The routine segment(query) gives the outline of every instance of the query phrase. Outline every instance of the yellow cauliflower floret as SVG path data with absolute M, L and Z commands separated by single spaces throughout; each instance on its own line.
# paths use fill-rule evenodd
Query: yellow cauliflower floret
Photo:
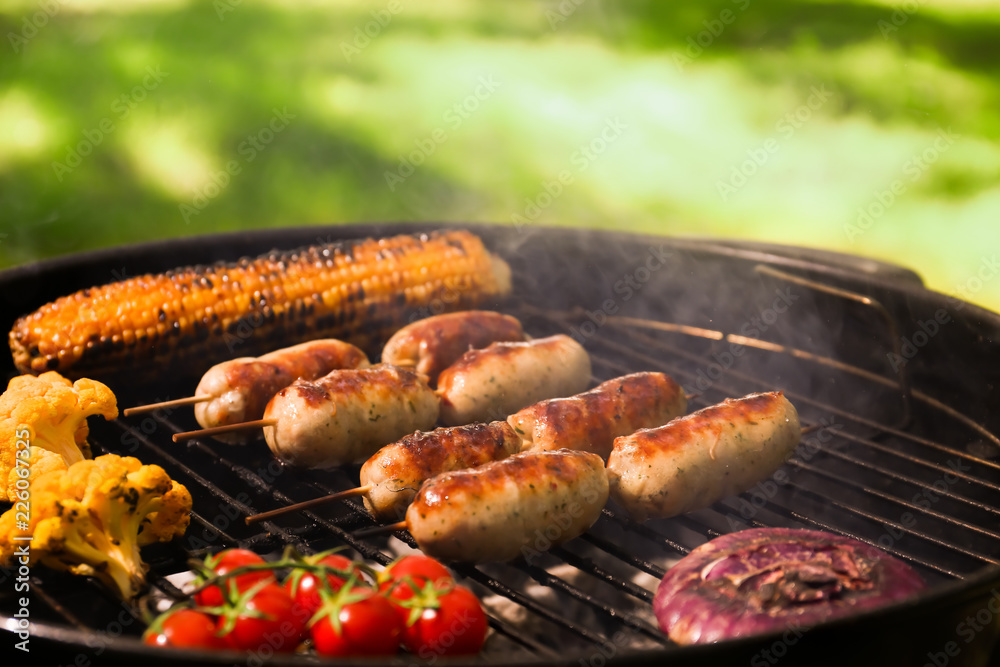
M 64 469 L 44 473 L 32 483 L 30 493 L 30 522 L 26 527 L 18 525 L 15 507 L 0 516 L 0 564 L 10 563 L 18 554 L 17 549 L 26 543 L 13 538 L 20 535 L 31 536 L 29 553 L 31 562 L 74 573 L 96 577 L 128 601 L 145 587 L 147 566 L 141 559 L 139 547 L 158 541 L 168 541 L 183 534 L 189 524 L 192 499 L 186 488 L 172 479 L 159 465 L 144 465 L 136 458 L 110 454 L 75 463 Z
M 51 370 L 38 376 L 24 375 L 13 378 L 4 393 L 0 395 L 0 501 L 14 501 L 15 483 L 19 478 L 16 463 L 20 441 L 30 444 L 31 457 L 27 467 L 30 473 L 29 481 L 48 471 L 62 469 L 90 457 L 90 448 L 87 439 L 89 431 L 86 418 L 97 413 L 109 420 L 117 417 L 118 411 L 115 396 L 107 386 L 95 380 L 81 379 L 74 383 Z

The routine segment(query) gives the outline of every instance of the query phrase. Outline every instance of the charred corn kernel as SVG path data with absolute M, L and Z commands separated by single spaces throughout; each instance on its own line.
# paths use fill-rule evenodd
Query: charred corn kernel
M 510 272 L 505 263 L 489 253 L 477 236 L 466 231 L 445 231 L 424 235 L 405 235 L 314 246 L 281 253 L 275 252 L 233 263 L 179 268 L 162 274 L 146 275 L 87 289 L 59 299 L 17 320 L 8 338 L 16 366 L 22 371 L 38 374 L 52 369 L 71 377 L 122 374 L 133 364 L 155 370 L 189 356 L 200 368 L 214 358 L 249 356 L 318 337 L 337 337 L 374 351 L 415 311 L 432 305 L 435 311 L 469 309 L 510 290 Z

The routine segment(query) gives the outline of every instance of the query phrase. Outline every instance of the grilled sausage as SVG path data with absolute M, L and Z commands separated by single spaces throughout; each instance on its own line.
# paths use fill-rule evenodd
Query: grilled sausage
M 327 468 L 365 459 L 381 447 L 417 430 L 430 428 L 435 424 L 438 414 L 438 400 L 434 393 L 416 373 L 387 364 L 378 364 L 365 369 L 336 370 L 315 381 L 298 380 L 276 394 L 265 409 L 264 419 L 276 422 L 263 428 L 268 446 L 277 458 L 294 465 L 315 468 Z
M 194 410 L 195 419 L 204 428 L 240 423 L 262 418 L 267 403 L 280 390 L 300 378 L 311 380 L 317 379 L 336 369 L 369 367 L 369 362 L 365 353 L 354 345 L 335 339 L 321 339 L 274 351 L 258 358 L 244 357 L 220 363 L 209 369 L 202 378 L 195 392 L 195 396 L 212 396 L 211 400 L 196 404 Z M 215 435 L 215 439 L 233 444 L 243 443 L 260 433 L 255 430 Z
M 500 562 L 533 555 L 582 534 L 598 519 L 608 496 L 608 482 L 602 459 L 596 454 L 567 450 L 520 453 L 475 469 L 444 473 L 424 483 L 406 513 L 407 527 L 421 549 L 427 554 L 444 560 L 474 562 Z
M 641 372 L 609 380 L 588 391 L 570 397 L 545 400 L 527 407 L 508 417 L 508 422 L 523 439 L 522 451 L 566 448 L 594 452 L 606 460 L 610 454 L 614 438 L 632 433 L 639 429 L 662 425 L 686 411 L 687 400 L 682 388 L 666 374 L 654 372 Z
M 469 351 L 439 375 L 437 392 L 441 399 L 441 421 L 447 425 L 457 425 L 505 417 L 528 405 L 544 399 L 575 394 L 584 390 L 589 383 L 591 368 L 589 356 L 581 345 L 565 334 L 523 342 L 495 343 L 483 349 Z
M 651 517 L 666 518 L 709 506 L 718 500 L 745 490 L 774 472 L 791 454 L 800 440 L 801 430 L 797 411 L 780 391 L 731 399 L 676 419 L 661 427 L 643 430 L 616 439 L 607 465 L 612 497 L 639 521 Z
M 361 486 L 370 486 L 363 496 L 364 505 L 380 521 L 398 521 L 404 518 L 405 512 L 423 482 L 441 473 L 475 467 L 510 456 L 520 449 L 521 440 L 506 422 L 499 421 L 486 424 L 481 423 L 416 432 L 382 448 L 366 461 L 360 471 Z
M 430 385 L 434 387 L 441 372 L 456 361 L 468 350 L 482 348 L 496 342 L 523 341 L 525 337 L 521 324 L 516 318 L 491 311 L 463 311 L 439 315 L 420 320 L 404 327 L 391 337 L 384 347 L 381 361 L 413 369 L 427 377 Z

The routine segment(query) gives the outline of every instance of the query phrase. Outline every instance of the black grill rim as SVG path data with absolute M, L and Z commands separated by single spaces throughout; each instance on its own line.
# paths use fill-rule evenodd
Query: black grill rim
M 176 266 L 168 257 L 203 257 L 190 263 L 214 262 L 219 248 L 224 248 L 226 261 L 278 247 L 287 247 L 289 238 L 303 239 L 303 244 L 320 237 L 344 238 L 425 232 L 448 226 L 443 224 L 392 223 L 385 225 L 367 225 L 288 228 L 181 238 L 99 250 L 66 256 L 0 271 L 0 284 L 70 272 L 86 266 L 120 263 L 123 254 L 140 263 L 145 258 L 158 258 L 149 270 Z M 902 267 L 829 252 L 774 245 L 693 238 L 677 238 L 580 229 L 554 227 L 539 228 L 540 234 L 590 236 L 613 242 L 615 238 L 650 243 L 667 241 L 677 247 L 701 253 L 729 255 L 794 268 L 802 268 L 854 279 L 861 273 L 865 282 L 916 297 L 942 301 L 949 297 L 926 289 L 917 274 Z M 1000 567 L 988 566 L 961 580 L 941 584 L 912 600 L 831 622 L 811 630 L 809 634 L 843 638 L 840 633 L 859 632 L 888 620 L 893 626 L 919 621 L 931 607 L 941 616 L 969 607 L 995 593 L 1000 580 Z M 144 645 L 134 638 L 120 637 L 106 643 L 106 655 L 148 659 L 154 664 L 182 657 L 210 664 L 232 663 L 240 654 L 199 652 L 167 653 Z M 669 651 L 669 659 L 717 657 L 730 651 L 734 655 L 780 639 L 782 632 L 741 640 L 731 640 L 723 645 L 691 647 Z M 93 634 L 54 625 L 37 624 L 32 627 L 31 638 L 83 649 L 93 642 Z M 494 240 L 510 233 L 510 226 L 473 224 L 460 226 L 482 235 L 490 248 L 496 250 Z M 1000 331 L 1000 316 L 970 303 L 964 316 Z M 643 663 L 664 659 L 663 649 L 628 654 L 628 662 Z M 8 326 L 21 312 L 9 304 L 0 315 L 0 324 Z M 312 664 L 311 658 L 291 657 L 287 664 Z M 12 619 L 0 614 L 0 626 Z M 15 635 L 4 629 L 8 640 Z M 69 290 L 56 288 L 59 295 Z M 374 664 L 387 664 L 383 661 L 370 661 Z

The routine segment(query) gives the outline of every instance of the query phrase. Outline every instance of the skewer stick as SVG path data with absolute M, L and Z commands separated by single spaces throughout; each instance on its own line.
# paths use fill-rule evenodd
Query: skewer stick
M 278 421 L 271 419 L 261 419 L 239 423 L 178 433 L 172 436 L 173 442 L 180 442 L 199 437 L 259 428 L 275 425 Z
M 406 521 L 401 521 L 397 523 L 382 525 L 360 530 L 354 533 L 354 537 L 370 537 L 402 530 L 407 530 L 408 526 Z
M 197 395 L 194 396 L 170 400 L 144 405 L 127 408 L 122 412 L 123 416 L 128 416 L 150 412 L 154 411 L 161 408 L 174 407 L 191 405 L 212 400 L 212 396 L 208 395 Z
M 368 484 L 340 492 L 316 498 L 269 511 L 249 516 L 245 520 L 246 524 L 250 525 L 255 522 L 294 511 L 306 509 L 313 506 L 332 501 L 351 497 L 363 495 L 372 489 L 372 485 Z
M 801 428 L 801 434 L 804 435 L 817 431 L 821 428 L 821 424 L 813 424 L 813 425 Z

